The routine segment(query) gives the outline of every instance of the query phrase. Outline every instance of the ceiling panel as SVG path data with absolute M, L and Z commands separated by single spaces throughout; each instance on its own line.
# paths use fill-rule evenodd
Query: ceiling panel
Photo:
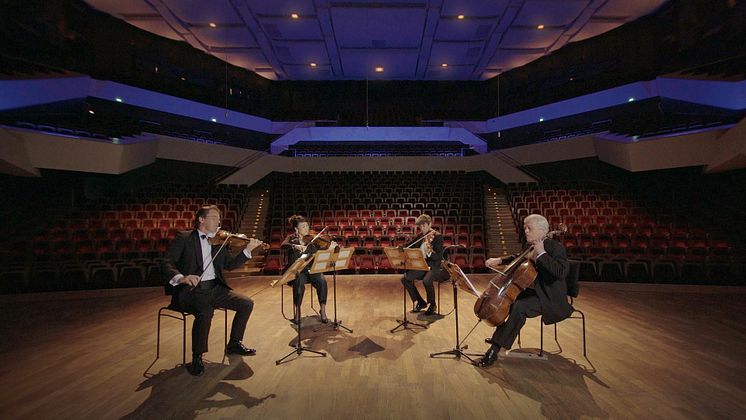
M 430 59 L 430 65 L 436 65 L 440 66 L 443 62 L 452 65 L 476 64 L 481 55 L 485 43 L 478 41 L 472 42 L 460 42 L 456 43 L 450 42 L 434 42 L 432 48 Z
M 572 39 L 572 41 L 579 41 L 604 33 L 618 26 L 618 23 L 599 21 L 601 22 L 588 22 Z
M 224 59 L 230 63 L 237 66 L 249 69 L 253 71 L 260 68 L 267 68 L 271 67 L 268 61 L 261 50 L 246 50 L 238 52 L 219 53 L 217 56 Z
M 274 43 L 276 53 L 282 64 L 309 65 L 312 61 L 318 65 L 329 65 L 329 60 L 326 49 L 326 45 L 320 41 L 307 41 L 301 42 L 283 41 L 279 41 Z
M 546 29 L 540 30 L 528 27 L 511 27 L 505 34 L 500 45 L 503 48 L 517 48 L 534 49 L 538 48 L 543 49 L 550 47 L 557 39 L 561 35 L 563 31 L 559 29 Z
M 323 37 L 318 21 L 312 17 L 297 19 L 297 20 L 285 17 L 263 17 L 259 19 L 267 37 L 273 40 L 321 40 Z
M 568 25 L 578 17 L 583 10 L 590 2 L 586 0 L 526 0 L 514 22 L 514 25 L 535 26 L 542 24 L 547 26 L 563 26 Z
M 508 69 L 519 67 L 543 56 L 543 53 L 528 53 L 519 51 L 505 50 L 498 50 L 489 62 L 487 69 L 492 69 L 501 71 L 505 71 Z
M 218 58 L 225 59 L 226 48 L 230 53 L 228 61 L 273 79 L 365 79 L 366 73 L 373 78 L 455 80 L 484 78 L 525 64 L 562 47 L 568 42 L 583 40 L 608 31 L 658 9 L 667 0 L 338 0 L 86 0 L 91 6 L 124 20 L 144 30 L 200 48 L 207 46 Z M 371 73 L 376 64 L 387 68 L 383 74 Z M 308 66 L 311 61 L 319 64 L 315 69 Z M 209 22 L 217 23 L 217 28 L 209 28 Z M 438 67 L 443 63 L 449 63 L 448 69 Z M 291 17 L 292 12 L 299 15 L 296 20 Z
M 244 0 L 252 12 L 258 15 L 279 16 L 288 16 L 293 13 L 297 13 L 301 17 L 307 17 L 315 14 L 314 0 Z
M 254 48 L 259 47 L 250 31 L 244 26 L 211 28 L 209 27 L 192 27 L 190 30 L 202 43 L 211 47 L 235 47 Z
M 444 0 L 442 6 L 442 15 L 447 16 L 456 16 L 463 14 L 465 18 L 490 16 L 495 17 L 499 17 L 504 13 L 505 9 L 510 2 L 509 0 Z
M 435 40 L 476 40 L 474 39 L 485 40 L 492 33 L 494 26 L 498 23 L 497 19 L 486 18 L 465 20 L 449 19 L 447 18 L 439 20 L 435 36 Z
M 210 22 L 214 22 L 220 24 L 240 24 L 242 21 L 228 0 L 213 0 L 209 1 L 191 0 L 161 0 L 171 12 L 181 20 L 188 23 L 192 23 L 206 24 Z
M 372 80 L 377 79 L 415 79 L 418 56 L 418 51 L 364 50 L 342 50 L 340 56 L 345 78 L 361 80 L 368 78 Z M 384 67 L 384 72 L 380 73 L 375 73 L 374 68 L 379 66 Z
M 331 13 L 337 44 L 340 48 L 417 48 L 421 45 L 426 13 L 426 8 L 399 7 L 395 8 L 345 8 L 333 8 Z
M 183 41 L 183 38 L 170 27 L 163 19 L 159 18 L 152 19 L 129 19 L 127 22 L 139 28 L 157 35 L 174 40 Z
M 598 16 L 611 17 L 624 17 L 630 20 L 651 13 L 659 8 L 665 1 L 638 1 L 616 0 L 609 0 L 597 13 Z

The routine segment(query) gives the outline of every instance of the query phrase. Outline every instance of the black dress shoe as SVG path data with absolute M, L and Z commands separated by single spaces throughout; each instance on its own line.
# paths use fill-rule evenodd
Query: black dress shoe
M 193 355 L 192 363 L 186 364 L 185 368 L 186 368 L 189 373 L 194 376 L 198 376 L 204 373 L 205 369 L 202 359 L 202 355 Z
M 435 304 L 430 304 L 425 313 L 426 316 L 429 316 L 434 315 L 437 308 Z
M 488 367 L 492 365 L 497 359 L 500 348 L 501 347 L 493 345 L 488 350 L 482 358 L 474 362 L 475 365 L 479 367 Z
M 256 351 L 257 350 L 245 347 L 240 341 L 236 342 L 230 343 L 229 344 L 226 349 L 226 354 L 236 354 L 244 356 L 256 355 Z
M 427 305 L 427 303 L 423 301 L 418 301 L 415 306 L 413 310 L 410 312 L 415 313 L 417 313 L 422 311 Z

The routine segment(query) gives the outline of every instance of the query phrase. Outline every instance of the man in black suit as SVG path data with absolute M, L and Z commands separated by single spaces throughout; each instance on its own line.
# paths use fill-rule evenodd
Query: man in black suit
M 181 232 L 175 237 L 168 250 L 162 268 L 166 278 L 166 295 L 172 295 L 172 307 L 191 313 L 195 316 L 192 332 L 192 343 L 193 361 L 185 366 L 191 375 L 201 375 L 204 371 L 202 356 L 208 349 L 208 339 L 211 322 L 215 308 L 224 308 L 236 311 L 226 352 L 230 354 L 253 355 L 257 352 L 243 345 L 242 340 L 248 320 L 253 308 L 253 300 L 231 290 L 224 280 L 222 269 L 231 270 L 242 266 L 251 256 L 251 251 L 262 242 L 253 238 L 249 240 L 245 249 L 234 257 L 230 257 L 227 246 L 218 252 L 221 247 L 211 245 L 208 240 L 215 235 L 220 225 L 220 211 L 216 205 L 201 207 L 195 214 L 194 230 Z M 214 261 L 209 262 L 214 255 Z
M 414 308 L 413 312 L 419 312 L 428 305 L 425 315 L 434 315 L 436 308 L 435 293 L 433 281 L 444 281 L 449 278 L 449 274 L 442 269 L 441 264 L 443 257 L 443 236 L 432 228 L 432 220 L 429 215 L 423 214 L 417 218 L 415 223 L 421 232 L 405 245 L 406 247 L 417 242 L 418 246 L 422 249 L 429 267 L 430 271 L 412 270 L 406 271 L 401 281 L 404 286 L 407 290 L 414 304 Z M 422 280 L 426 291 L 427 302 L 422 298 L 414 283 L 415 280 Z M 422 238 L 427 235 L 425 239 Z
M 533 250 L 528 257 L 533 261 L 538 273 L 533 286 L 521 292 L 511 307 L 511 311 L 506 322 L 497 327 L 490 341 L 492 345 L 481 359 L 475 362 L 476 366 L 487 367 L 494 363 L 501 348 L 510 349 L 527 318 L 543 315 L 544 324 L 552 324 L 560 321 L 570 316 L 573 310 L 567 299 L 567 289 L 566 278 L 569 271 L 569 264 L 564 246 L 560 242 L 546 238 L 549 228 L 548 220 L 539 214 L 531 214 L 524 219 L 524 227 L 527 243 L 533 246 Z M 492 267 L 505 263 L 509 263 L 515 256 L 503 258 L 489 258 L 486 263 Z

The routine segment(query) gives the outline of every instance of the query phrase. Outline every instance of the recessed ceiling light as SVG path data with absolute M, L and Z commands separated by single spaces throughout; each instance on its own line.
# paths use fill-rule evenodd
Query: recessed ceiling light
M 121 97 L 116 97 L 115 100 L 117 102 L 122 103 L 123 101 Z
M 443 63 L 442 62 L 441 67 L 445 68 L 449 66 L 448 65 L 447 63 Z
M 293 13 L 290 15 L 292 19 L 299 19 L 299 14 L 295 13 Z
M 537 27 L 537 29 L 541 30 L 545 28 L 545 25 L 541 24 L 540 23 Z
M 208 25 L 210 26 L 208 27 L 215 28 L 217 27 L 217 24 L 213 22 L 210 22 Z
M 313 62 L 311 62 L 310 65 L 310 67 L 317 67 L 317 63 Z
M 211 120 L 213 122 L 217 122 L 217 119 L 214 117 L 212 117 Z
M 466 17 L 462 14 L 461 14 L 457 16 L 457 19 L 462 20 Z
M 88 111 L 89 114 L 93 115 L 95 114 L 94 110 L 90 109 Z
M 375 68 L 375 72 L 376 72 L 380 73 L 384 71 L 384 67 L 380 67 L 380 66 Z

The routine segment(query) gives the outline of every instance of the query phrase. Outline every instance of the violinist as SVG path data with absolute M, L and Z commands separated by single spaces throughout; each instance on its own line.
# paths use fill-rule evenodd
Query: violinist
M 302 271 L 298 273 L 297 278 L 289 283 L 293 288 L 293 295 L 294 315 L 293 322 L 298 325 L 300 324 L 299 313 L 299 308 L 302 302 L 306 283 L 310 283 L 316 290 L 320 307 L 319 314 L 321 323 L 328 323 L 329 320 L 326 314 L 327 290 L 327 281 L 322 273 L 309 274 L 310 266 L 306 266 Z M 287 221 L 292 225 L 294 232 L 287 236 L 281 245 L 281 249 L 286 252 L 288 258 L 287 266 L 291 265 L 303 254 L 312 255 L 322 247 L 317 242 L 307 243 L 314 237 L 310 233 L 308 221 L 303 217 L 298 215 L 293 215 Z M 338 245 L 332 240 L 329 247 L 334 248 Z
M 256 350 L 245 347 L 242 342 L 246 326 L 253 308 L 253 301 L 247 297 L 233 291 L 225 282 L 222 271 L 235 269 L 243 265 L 251 256 L 251 251 L 262 243 L 254 238 L 248 240 L 245 249 L 234 257 L 229 256 L 228 248 L 210 244 L 210 238 L 215 236 L 220 224 L 221 216 L 218 206 L 211 205 L 202 207 L 195 213 L 194 230 L 179 232 L 167 250 L 162 268 L 166 278 L 166 294 L 172 296 L 171 308 L 191 313 L 195 316 L 192 331 L 192 363 L 185 366 L 189 373 L 196 376 L 204 372 L 202 356 L 208 349 L 208 338 L 214 308 L 224 308 L 236 311 L 232 325 L 230 339 L 226 349 L 227 354 L 252 355 L 256 354 Z
M 441 268 L 441 264 L 443 257 L 443 236 L 432 228 L 432 220 L 429 215 L 423 214 L 417 218 L 415 223 L 420 232 L 413 238 L 404 245 L 404 247 L 419 246 L 422 250 L 430 268 L 430 271 L 412 270 L 406 271 L 401 281 L 404 286 L 407 290 L 413 302 L 414 308 L 413 312 L 421 312 L 427 304 L 425 315 L 433 315 L 436 309 L 435 292 L 433 282 L 436 281 L 440 282 L 449 279 L 449 274 Z M 416 280 L 422 280 L 426 292 L 427 302 L 423 299 L 414 283 Z
M 564 246 L 558 241 L 546 238 L 549 231 L 549 224 L 546 218 L 537 214 L 531 214 L 524 219 L 524 228 L 527 244 L 534 247 L 528 257 L 534 264 L 538 273 L 532 287 L 528 288 L 521 292 L 510 308 L 510 313 L 505 323 L 498 325 L 490 341 L 491 346 L 482 358 L 475 362 L 476 366 L 487 367 L 494 363 L 501 348 L 510 349 L 527 318 L 543 315 L 543 323 L 552 324 L 571 316 L 572 308 L 568 302 L 567 295 L 566 277 L 569 271 L 569 264 Z M 513 260 L 515 255 L 501 258 L 491 258 L 486 261 L 487 265 L 494 268 L 502 264 L 506 264 Z

